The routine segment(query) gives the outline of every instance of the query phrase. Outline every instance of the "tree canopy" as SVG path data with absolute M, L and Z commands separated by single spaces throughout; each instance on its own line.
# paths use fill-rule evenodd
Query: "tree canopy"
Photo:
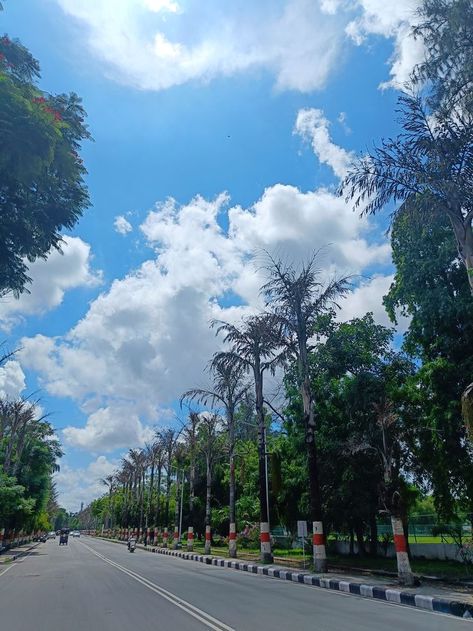
M 4 35 L 0 40 L 0 143 L 2 147 L 0 158 L 0 296 L 12 292 L 17 296 L 28 289 L 28 264 L 39 258 L 46 259 L 52 247 L 61 250 L 61 231 L 73 227 L 89 203 L 87 188 L 84 181 L 86 171 L 79 154 L 82 140 L 90 138 L 85 122 L 85 112 L 76 93 L 54 95 L 41 91 L 37 85 L 40 74 L 39 64 L 21 43 Z

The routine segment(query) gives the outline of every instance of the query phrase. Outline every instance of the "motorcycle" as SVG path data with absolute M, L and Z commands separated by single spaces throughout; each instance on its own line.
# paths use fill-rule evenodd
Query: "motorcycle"
M 128 542 L 128 551 L 130 552 L 134 552 L 136 547 L 136 540 L 132 538 Z

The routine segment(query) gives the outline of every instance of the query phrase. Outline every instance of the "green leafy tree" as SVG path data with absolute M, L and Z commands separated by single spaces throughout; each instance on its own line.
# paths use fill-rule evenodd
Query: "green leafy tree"
M 54 95 L 43 92 L 37 87 L 40 71 L 38 62 L 21 43 L 4 35 L 0 40 L 0 142 L 2 149 L 0 157 L 0 296 L 12 292 L 17 296 L 25 290 L 29 281 L 28 264 L 39 258 L 46 259 L 52 247 L 61 250 L 61 230 L 72 228 L 88 205 L 89 200 L 84 178 L 86 172 L 79 154 L 82 140 L 91 138 L 84 123 L 85 113 L 79 97 L 75 93 Z
M 418 466 L 417 476 L 420 481 L 427 476 L 433 492 L 436 508 L 443 520 L 450 518 L 456 510 L 456 499 L 460 498 L 468 512 L 473 512 L 473 476 L 470 450 L 461 416 L 460 397 L 473 375 L 473 306 L 468 283 L 458 259 L 455 242 L 446 217 L 434 217 L 426 223 L 416 216 L 405 215 L 397 218 L 393 225 L 391 243 L 396 271 L 393 283 L 384 301 L 392 320 L 401 315 L 410 317 L 409 327 L 405 336 L 404 347 L 408 353 L 419 359 L 421 363 L 405 394 L 416 413 L 418 426 L 425 428 L 419 435 L 419 441 L 411 445 Z

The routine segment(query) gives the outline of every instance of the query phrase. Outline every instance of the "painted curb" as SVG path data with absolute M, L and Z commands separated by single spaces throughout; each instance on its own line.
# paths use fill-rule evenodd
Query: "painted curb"
M 28 553 L 39 545 L 39 542 L 35 542 L 35 544 L 31 546 L 26 550 L 18 552 L 18 553 L 6 558 L 5 559 L 0 561 L 0 565 L 8 564 L 15 561 Z
M 439 613 L 447 614 L 466 619 L 473 619 L 473 605 L 462 601 L 449 600 L 411 592 L 379 586 L 322 577 L 305 572 L 296 572 L 290 569 L 277 566 L 261 566 L 250 562 L 198 554 L 188 552 L 150 546 L 146 547 L 139 545 L 139 549 L 153 553 L 176 557 L 215 566 L 228 568 L 271 577 L 315 587 L 334 590 L 360 596 L 364 598 L 376 599 L 426 610 Z M 103 540 L 126 544 L 126 542 L 104 538 Z

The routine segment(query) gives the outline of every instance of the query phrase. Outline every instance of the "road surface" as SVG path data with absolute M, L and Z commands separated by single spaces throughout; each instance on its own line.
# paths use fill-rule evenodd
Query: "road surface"
M 209 629 L 220 631 L 259 631 L 284 628 L 293 631 L 376 631 L 394 629 L 398 631 L 452 631 L 473 630 L 472 622 L 416 609 L 286 582 L 279 580 L 140 551 L 130 554 L 124 546 L 87 537 L 69 540 L 69 545 L 59 547 L 57 538 L 40 545 L 28 556 L 0 570 L 0 628 L 10 631 L 194 631 Z

